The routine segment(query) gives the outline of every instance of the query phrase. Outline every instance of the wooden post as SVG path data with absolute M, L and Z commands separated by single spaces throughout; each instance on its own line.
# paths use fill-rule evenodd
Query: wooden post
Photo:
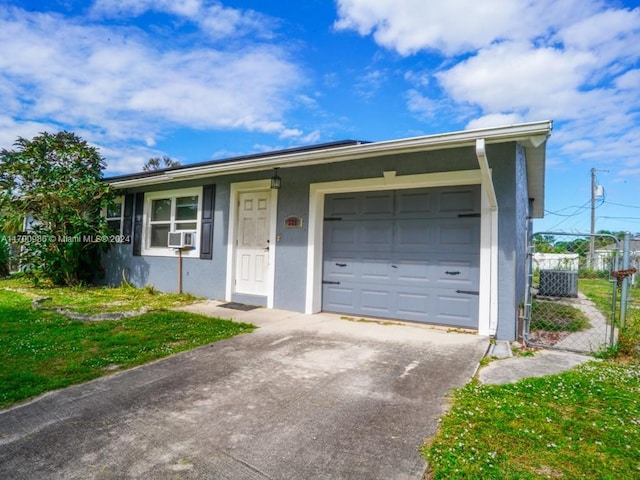
M 178 262 L 179 260 L 178 273 L 178 289 L 180 294 L 184 293 L 183 292 L 182 281 L 182 248 L 177 249 L 179 253 Z

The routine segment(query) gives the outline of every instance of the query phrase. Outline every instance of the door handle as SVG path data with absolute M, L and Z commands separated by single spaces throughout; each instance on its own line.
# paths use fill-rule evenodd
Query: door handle
M 458 271 L 445 271 L 445 274 L 450 275 L 458 275 L 462 272 Z

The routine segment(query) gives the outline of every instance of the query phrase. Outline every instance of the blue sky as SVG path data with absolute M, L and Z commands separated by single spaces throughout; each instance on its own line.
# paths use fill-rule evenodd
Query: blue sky
M 640 10 L 638 1 L 592 0 L 319 0 L 280 1 L 136 0 L 0 0 L 0 148 L 10 148 L 18 135 L 29 138 L 43 131 L 71 130 L 98 147 L 108 163 L 107 176 L 138 171 L 148 157 L 167 155 L 185 164 L 246 154 L 345 139 L 377 141 L 539 120 L 554 120 L 554 130 L 548 144 L 545 219 L 536 221 L 535 230 L 589 231 L 591 168 L 595 168 L 605 194 L 597 200 L 596 229 L 640 231 Z

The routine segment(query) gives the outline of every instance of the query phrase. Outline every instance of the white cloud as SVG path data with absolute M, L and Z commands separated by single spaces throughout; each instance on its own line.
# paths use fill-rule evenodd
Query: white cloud
M 618 8 L 611 2 L 596 0 L 536 0 L 429 0 L 338 0 L 338 19 L 335 25 L 338 30 L 354 30 L 363 35 L 371 35 L 378 44 L 403 56 L 421 53 L 442 61 L 441 66 L 417 75 L 411 72 L 404 77 L 413 87 L 406 92 L 408 109 L 421 117 L 431 117 L 442 114 L 443 98 L 449 98 L 448 106 L 458 110 L 463 116 L 476 110 L 467 127 L 486 126 L 498 121 L 551 119 L 561 122 L 573 122 L 567 129 L 577 135 L 586 132 L 601 135 L 610 148 L 614 134 L 625 128 L 636 129 L 634 117 L 640 103 L 638 88 L 640 74 L 634 69 L 640 56 L 640 10 Z
M 597 60 L 587 52 L 567 52 L 552 48 L 533 48 L 526 44 L 505 43 L 482 50 L 476 55 L 436 75 L 445 89 L 456 101 L 476 104 L 482 107 L 486 113 L 509 112 L 522 112 L 527 113 L 532 110 L 545 116 L 571 118 L 579 113 L 578 90 Z
M 320 140 L 322 136 L 320 131 L 319 130 L 315 130 L 310 132 L 304 136 L 300 139 L 300 143 L 304 145 L 313 144 L 318 143 Z
M 416 74 L 411 72 L 404 77 L 411 86 L 406 92 L 407 108 L 421 119 L 433 120 L 447 114 L 466 118 L 466 128 L 476 128 L 545 119 L 555 120 L 554 132 L 549 145 L 549 164 L 558 164 L 557 157 L 564 158 L 569 162 L 587 160 L 628 166 L 627 175 L 637 171 L 640 129 L 637 125 L 637 114 L 640 103 L 640 71 L 637 66 L 640 58 L 640 8 L 626 9 L 613 2 L 597 0 L 503 0 L 338 0 L 338 19 L 334 26 L 339 30 L 354 30 L 364 36 L 371 35 L 377 44 L 403 56 L 424 54 L 431 65 L 441 62 L 441 66 Z
M 403 55 L 413 54 L 421 50 L 435 50 L 448 55 L 454 55 L 486 47 L 497 41 L 512 40 L 520 41 L 534 39 L 547 33 L 547 28 L 560 24 L 567 18 L 579 19 L 594 9 L 592 3 L 581 0 L 538 0 L 534 2 L 525 0 L 338 0 L 338 19 L 334 26 L 339 30 L 355 30 L 362 35 L 372 34 L 376 42 Z
M 139 16 L 148 11 L 164 13 L 182 18 L 199 26 L 201 31 L 216 39 L 235 37 L 249 33 L 259 34 L 268 37 L 272 35 L 271 28 L 275 22 L 273 19 L 252 10 L 243 10 L 224 6 L 220 1 L 190 0 L 97 0 L 92 7 L 92 13 L 96 16 L 123 17 L 130 16 Z
M 280 133 L 280 137 L 281 139 L 294 138 L 299 138 L 303 133 L 304 132 L 298 129 L 286 129 Z
M 23 121 L 17 121 L 9 116 L 5 115 L 0 115 L 0 149 L 4 149 L 11 150 L 18 137 L 28 138 L 26 139 L 32 138 L 42 132 L 47 131 L 57 131 L 58 129 L 53 125 L 41 122 Z
M 434 117 L 438 110 L 438 102 L 431 98 L 425 96 L 415 89 L 411 89 L 406 94 L 407 104 L 408 110 L 425 118 L 430 118 Z
M 471 120 L 466 127 L 468 129 L 476 129 L 494 127 L 522 123 L 524 120 L 520 114 L 506 114 L 498 113 L 496 114 L 490 114 Z
M 178 128 L 215 129 L 237 129 L 278 134 L 291 131 L 284 121 L 291 93 L 296 91 L 304 81 L 297 65 L 291 62 L 287 50 L 276 45 L 249 42 L 222 50 L 205 44 L 187 51 L 157 41 L 149 34 L 132 27 L 117 27 L 88 22 L 86 18 L 70 19 L 54 14 L 28 12 L 15 8 L 0 7 L 0 99 L 5 114 L 16 120 L 2 133 L 13 139 L 41 125 L 37 130 L 70 128 L 77 132 L 82 128 L 88 134 L 85 138 L 105 146 L 126 141 L 152 146 L 167 130 Z M 201 2 L 183 2 L 178 6 L 186 11 Z
M 377 69 L 372 69 L 365 72 L 357 78 L 355 88 L 358 95 L 365 99 L 370 99 L 376 96 L 379 91 L 387 80 L 387 73 L 385 70 Z

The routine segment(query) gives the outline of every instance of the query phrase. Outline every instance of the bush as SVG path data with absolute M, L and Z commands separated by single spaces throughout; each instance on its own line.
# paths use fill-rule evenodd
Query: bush
M 621 329 L 619 333 L 618 344 L 618 354 L 624 356 L 635 358 L 640 358 L 640 310 L 634 309 L 627 310 L 627 315 L 624 328 Z
M 100 248 L 108 248 L 108 243 L 95 244 L 84 239 L 110 234 L 107 222 L 100 214 L 112 202 L 114 194 L 102 179 L 105 164 L 97 149 L 70 132 L 59 132 L 55 135 L 45 132 L 29 140 L 20 138 L 15 142 L 15 150 L 0 149 L 0 211 L 8 211 L 19 218 L 32 217 L 33 225 L 29 232 L 31 239 L 22 245 L 21 259 L 27 273 L 36 281 L 42 280 L 58 285 L 77 285 L 90 282 L 99 270 Z
M 0 277 L 4 277 L 9 275 L 10 271 L 11 247 L 9 243 L 4 236 L 0 236 Z

